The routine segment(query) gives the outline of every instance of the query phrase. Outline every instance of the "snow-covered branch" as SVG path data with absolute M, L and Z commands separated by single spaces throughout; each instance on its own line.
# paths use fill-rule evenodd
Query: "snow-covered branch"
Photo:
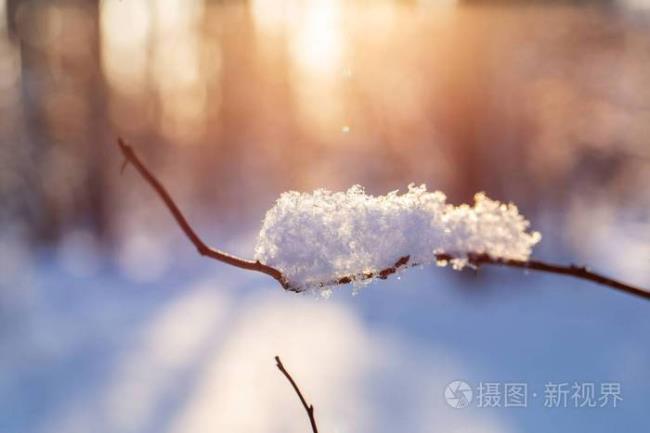
M 345 192 L 316 191 L 310 194 L 294 192 L 284 193 L 266 214 L 255 251 L 255 261 L 243 259 L 207 246 L 194 231 L 167 191 L 139 159 L 133 149 L 120 138 L 118 143 L 126 163 L 131 163 L 161 198 L 185 234 L 201 254 L 234 266 L 264 273 L 272 277 L 287 290 L 298 292 L 316 290 L 325 295 L 329 294 L 332 286 L 351 283 L 358 286 L 377 278 L 382 279 L 409 267 L 434 263 L 444 266 L 449 263 L 458 271 L 466 266 L 497 265 L 534 270 L 570 276 L 594 282 L 650 300 L 650 292 L 601 275 L 581 266 L 552 264 L 530 259 L 531 249 L 542 238 L 538 232 L 528 230 L 529 223 L 513 204 L 504 204 L 477 193 L 474 206 L 447 204 L 443 192 L 427 192 L 426 187 L 410 185 L 407 193 L 392 192 L 385 196 L 368 196 L 361 187 L 355 186 Z
M 532 248 L 541 238 L 540 233 L 527 231 L 529 224 L 512 204 L 506 205 L 480 194 L 476 194 L 474 207 L 447 205 L 445 195 L 438 191 L 429 193 L 425 187 L 410 185 L 407 193 L 392 192 L 384 196 L 367 195 L 360 186 L 354 186 L 346 192 L 334 192 L 319 190 L 312 193 L 287 192 L 281 195 L 274 207 L 267 212 L 258 239 L 255 258 L 281 271 L 291 285 L 306 288 L 324 287 L 335 276 L 351 276 L 351 282 L 359 285 L 370 280 L 368 275 L 410 264 L 451 263 L 454 268 L 459 270 L 469 263 L 469 254 L 486 254 L 492 257 L 524 261 L 529 258 Z M 441 253 L 450 259 L 440 259 Z

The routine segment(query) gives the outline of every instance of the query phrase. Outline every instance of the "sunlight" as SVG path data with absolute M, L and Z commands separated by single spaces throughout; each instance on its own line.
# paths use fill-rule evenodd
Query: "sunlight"
M 203 13 L 203 3 L 197 0 L 190 1 L 176 0 L 157 0 L 154 6 L 154 18 L 156 38 L 153 54 L 154 79 L 157 85 L 162 107 L 161 126 L 165 135 L 182 142 L 191 141 L 201 135 L 203 128 L 203 116 L 206 100 L 205 81 L 202 76 L 201 61 L 201 41 L 200 24 Z
M 287 0 L 276 2 L 269 0 L 252 0 L 252 13 L 257 30 L 263 35 L 262 39 L 269 36 L 286 35 L 292 61 L 298 65 L 300 69 L 311 74 L 326 75 L 341 69 L 343 38 L 342 2 L 338 0 Z
M 295 11 L 298 6 L 296 0 L 252 0 L 251 5 L 251 10 L 256 26 L 261 32 L 269 34 L 277 33 L 281 33 L 287 24 L 289 11 Z
M 104 72 L 111 86 L 116 90 L 124 94 L 136 96 L 146 89 L 148 56 L 147 55 L 148 42 L 151 30 L 151 22 L 150 5 L 148 1 L 126 2 L 104 1 L 100 3 L 101 60 Z
M 346 122 L 343 115 L 342 87 L 345 69 L 344 57 L 343 3 L 339 0 L 285 0 L 278 2 L 270 0 L 253 0 L 251 10 L 258 35 L 258 44 L 262 50 L 268 50 L 271 56 L 276 56 L 287 49 L 291 87 L 298 109 L 298 117 L 308 133 L 317 135 L 340 132 L 341 128 Z
M 291 50 L 294 61 L 306 72 L 317 75 L 331 74 L 341 68 L 342 46 L 342 31 L 341 2 L 329 0 L 313 0 L 305 5 L 301 18 L 291 30 Z
M 198 282 L 188 287 L 184 287 L 185 291 L 174 301 L 163 307 L 153 315 L 147 325 L 133 331 L 137 343 L 122 355 L 107 387 L 100 409 L 109 415 L 111 431 L 143 431 L 150 422 L 151 418 L 156 416 L 156 410 L 161 398 L 175 390 L 174 378 L 178 378 L 206 350 L 218 329 L 223 328 L 223 323 L 228 314 L 229 302 L 226 297 L 213 290 L 207 283 Z
M 344 63 L 344 35 L 342 2 L 333 0 L 313 0 L 303 4 L 297 19 L 293 20 L 287 31 L 294 93 L 300 110 L 301 119 L 310 131 L 318 135 L 340 133 L 341 126 L 346 123 L 343 97 L 344 71 L 349 70 Z

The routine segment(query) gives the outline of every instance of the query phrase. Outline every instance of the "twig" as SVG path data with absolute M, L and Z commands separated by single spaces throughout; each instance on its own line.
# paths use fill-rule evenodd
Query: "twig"
M 346 284 L 356 281 L 362 281 L 375 278 L 386 279 L 391 275 L 399 271 L 401 268 L 417 266 L 418 265 L 413 263 L 409 264 L 410 256 L 403 256 L 397 260 L 395 264 L 392 266 L 379 271 L 361 273 L 356 275 L 352 275 L 341 277 L 328 281 L 317 284 L 318 287 L 325 287 Z
M 200 254 L 240 268 L 264 273 L 272 277 L 281 284 L 286 291 L 303 292 L 305 288 L 292 286 L 284 276 L 281 271 L 258 261 L 252 261 L 240 258 L 207 246 L 193 230 L 180 210 L 164 187 L 139 159 L 131 146 L 127 145 L 120 137 L 118 143 L 120 149 L 125 158 L 125 163 L 131 163 L 156 192 L 163 201 L 185 234 L 197 249 Z M 624 283 L 591 271 L 587 267 L 572 265 L 560 265 L 534 260 L 524 261 L 492 257 L 486 254 L 469 253 L 467 257 L 468 263 L 478 268 L 482 265 L 495 265 L 539 271 L 569 276 L 590 281 L 645 299 L 650 301 L 650 291 Z M 322 282 L 318 286 L 322 287 L 346 284 L 353 282 L 375 278 L 385 279 L 405 267 L 417 266 L 417 263 L 409 263 L 410 257 L 405 256 L 398 259 L 394 265 L 379 271 L 339 277 L 330 281 Z M 452 254 L 441 253 L 436 255 L 437 260 L 451 260 L 455 258 Z
M 309 418 L 309 419 L 313 433 L 318 433 L 318 430 L 314 414 L 314 409 L 313 405 L 308 404 L 296 383 L 292 377 L 285 368 L 280 359 L 279 356 L 275 356 L 276 366 L 280 370 L 290 383 L 298 396 Z
M 548 263 L 536 260 L 521 261 L 508 259 L 494 258 L 486 254 L 469 254 L 469 262 L 476 266 L 483 264 L 497 265 L 527 269 L 570 276 L 575 278 L 582 279 L 613 288 L 645 299 L 650 301 L 650 291 L 635 287 L 619 281 L 591 271 L 585 266 L 580 266 L 573 264 L 567 266 Z
M 178 224 L 186 235 L 196 248 L 200 255 L 207 256 L 216 260 L 244 269 L 256 271 L 264 273 L 274 278 L 286 289 L 290 289 L 289 285 L 280 271 L 257 261 L 246 260 L 213 248 L 208 247 L 197 234 L 193 230 L 180 210 L 164 187 L 139 159 L 131 146 L 127 145 L 123 139 L 119 138 L 118 143 L 120 149 L 125 158 L 125 162 L 131 163 L 156 192 L 164 202 Z
M 626 293 L 650 300 L 650 291 L 635 287 L 591 271 L 587 267 L 574 265 L 565 266 L 534 260 L 525 261 L 492 257 L 487 254 L 479 254 L 471 253 L 467 255 L 468 264 L 478 269 L 481 265 L 495 265 L 539 271 L 569 276 L 590 281 L 622 291 Z M 343 277 L 319 284 L 318 287 L 327 287 L 375 278 L 385 279 L 405 267 L 414 267 L 420 265 L 416 263 L 409 263 L 410 256 L 403 256 L 393 266 L 377 272 L 371 272 L 350 276 Z M 450 261 L 457 257 L 449 254 L 441 253 L 436 255 L 437 261 Z

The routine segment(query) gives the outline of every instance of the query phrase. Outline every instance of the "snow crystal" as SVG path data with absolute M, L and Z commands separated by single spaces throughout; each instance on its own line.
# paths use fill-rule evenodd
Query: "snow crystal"
M 281 271 L 291 286 L 304 289 L 319 288 L 329 293 L 327 286 L 341 277 L 355 277 L 393 267 L 400 258 L 409 256 L 409 265 L 434 263 L 445 265 L 444 261 L 436 259 L 442 252 L 454 258 L 450 261 L 456 270 L 466 266 L 468 254 L 487 254 L 496 258 L 528 260 L 533 246 L 542 238 L 538 232 L 528 232 L 529 223 L 513 204 L 504 204 L 489 198 L 483 193 L 476 194 L 474 206 L 446 204 L 446 195 L 439 191 L 428 192 L 425 187 L 411 184 L 404 195 L 394 191 L 384 196 L 367 195 L 361 186 L 354 186 L 345 192 L 336 192 L 320 189 L 312 193 L 284 192 L 266 215 L 258 239 L 255 252 L 256 259 Z

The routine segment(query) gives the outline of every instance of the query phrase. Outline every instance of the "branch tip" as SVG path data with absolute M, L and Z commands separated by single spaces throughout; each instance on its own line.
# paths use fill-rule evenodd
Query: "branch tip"
M 298 386 L 293 378 L 283 365 L 279 357 L 280 356 L 275 356 L 276 364 L 277 367 L 290 383 L 295 392 L 300 400 L 308 416 L 313 433 L 318 433 L 318 429 L 314 415 L 314 408 L 312 404 L 308 404 Z
M 119 148 L 128 163 L 132 164 L 142 177 L 158 195 L 166 206 L 179 226 L 186 236 L 197 249 L 200 255 L 207 256 L 211 258 L 239 268 L 261 272 L 266 274 L 276 279 L 284 288 L 286 284 L 284 277 L 280 271 L 267 265 L 237 257 L 216 249 L 210 248 L 198 235 L 191 226 L 166 189 L 161 183 L 141 161 L 131 146 L 127 144 L 125 140 L 118 136 L 117 143 Z

